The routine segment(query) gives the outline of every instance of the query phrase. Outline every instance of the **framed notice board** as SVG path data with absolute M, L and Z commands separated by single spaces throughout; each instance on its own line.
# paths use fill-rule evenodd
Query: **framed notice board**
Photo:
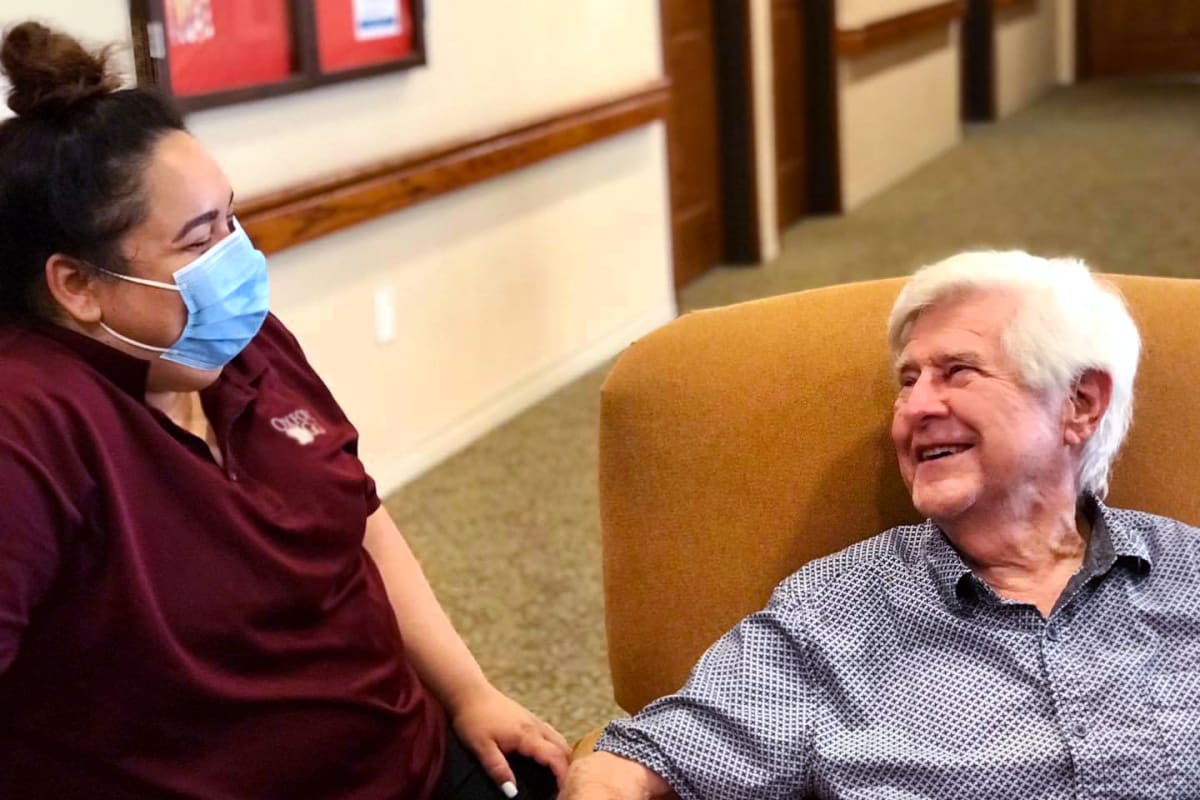
M 184 111 L 257 99 L 425 64 L 422 0 L 130 0 L 139 84 L 156 86 L 174 97 Z

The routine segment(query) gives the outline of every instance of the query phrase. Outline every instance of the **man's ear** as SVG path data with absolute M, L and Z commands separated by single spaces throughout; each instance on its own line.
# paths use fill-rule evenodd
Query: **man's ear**
M 1112 394 L 1112 379 L 1110 374 L 1101 370 L 1091 369 L 1084 372 L 1072 386 L 1064 405 L 1064 442 L 1069 445 L 1081 445 L 1091 438 L 1108 408 Z
M 97 279 L 93 271 L 77 259 L 61 254 L 55 253 L 48 258 L 45 267 L 45 276 L 48 292 L 60 311 L 78 324 L 94 324 L 100 321 L 102 314 L 96 295 Z

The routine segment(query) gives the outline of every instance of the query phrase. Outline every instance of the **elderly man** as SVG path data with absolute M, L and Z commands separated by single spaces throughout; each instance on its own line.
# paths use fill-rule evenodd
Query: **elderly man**
M 766 609 L 746 618 L 705 654 L 682 689 L 609 726 L 595 753 L 573 765 L 562 795 L 566 800 L 620 800 L 677 794 L 685 800 L 800 798 L 1174 798 L 1200 796 L 1200 532 L 1176 521 L 1104 506 L 1109 468 L 1129 426 L 1140 339 L 1122 300 L 1075 261 L 1042 259 L 1015 253 L 965 253 L 921 270 L 906 284 L 891 313 L 888 332 L 898 385 L 891 430 L 901 473 L 925 524 L 895 528 L 801 569 L 778 585 Z

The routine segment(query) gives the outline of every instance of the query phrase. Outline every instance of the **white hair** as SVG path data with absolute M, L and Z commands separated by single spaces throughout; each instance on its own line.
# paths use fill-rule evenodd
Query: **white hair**
M 907 341 L 910 328 L 923 310 L 979 292 L 1006 291 L 1018 296 L 1018 310 L 1001 337 L 1002 346 L 1013 361 L 1025 386 L 1037 392 L 1069 392 L 1085 371 L 1097 369 L 1111 376 L 1112 392 L 1108 409 L 1083 449 L 1077 475 L 1080 489 L 1102 498 L 1107 494 L 1110 467 L 1124 440 L 1132 419 L 1133 386 L 1141 347 L 1140 335 L 1117 288 L 1096 278 L 1082 260 L 1065 258 L 1047 259 L 1019 251 L 1002 252 L 966 252 L 922 268 L 911 277 L 896 300 L 888 319 L 888 339 L 893 358 L 897 358 Z

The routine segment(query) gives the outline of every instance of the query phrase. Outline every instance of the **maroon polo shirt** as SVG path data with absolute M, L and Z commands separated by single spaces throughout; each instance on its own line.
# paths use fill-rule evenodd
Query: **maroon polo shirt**
M 428 798 L 440 772 L 445 726 L 441 710 L 423 687 L 408 660 L 380 575 L 362 546 L 366 518 L 380 506 L 375 488 L 356 455 L 357 434 L 282 323 L 271 316 L 252 343 L 201 397 L 222 447 L 224 467 L 215 462 L 205 443 L 144 403 L 146 363 L 52 324 L 0 327 L 0 798 L 201 798 L 215 800 Z

